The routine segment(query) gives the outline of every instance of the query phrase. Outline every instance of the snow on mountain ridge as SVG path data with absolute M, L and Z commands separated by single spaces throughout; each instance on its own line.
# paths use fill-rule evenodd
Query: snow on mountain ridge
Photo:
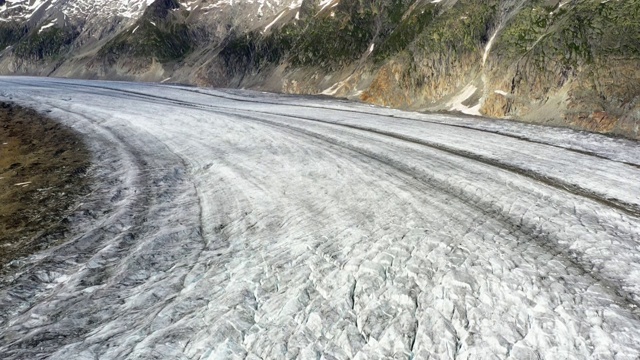
M 221 0 L 211 3 L 205 1 L 206 5 L 204 5 L 202 0 L 194 0 L 182 5 L 188 10 L 200 9 L 206 12 L 215 9 L 226 7 L 232 7 L 240 4 L 257 6 L 256 10 L 256 14 L 260 17 L 264 16 L 267 9 L 276 14 L 285 8 L 294 9 L 301 7 L 302 3 L 302 0 Z M 255 15 L 254 13 L 249 15 Z
M 90 16 L 94 15 L 106 17 L 111 16 L 120 16 L 130 18 L 139 16 L 152 1 L 150 0 L 125 0 L 107 1 L 103 0 L 85 1 L 57 0 L 7 0 L 5 4 L 0 8 L 0 17 L 6 20 L 25 21 L 34 20 L 38 21 L 40 19 L 33 19 L 42 11 L 50 13 L 58 11 L 67 17 Z
M 33 24 L 42 22 L 60 15 L 67 19 L 76 20 L 83 20 L 95 18 L 109 18 L 120 17 L 132 19 L 138 19 L 147 7 L 156 0 L 16 0 L 8 0 L 0 6 L 0 21 L 5 22 L 14 21 L 20 23 L 29 22 Z M 179 1 L 182 7 L 188 11 L 198 10 L 205 14 L 211 11 L 223 11 L 222 9 L 236 6 L 241 4 L 246 6 L 255 7 L 255 14 L 248 14 L 252 20 L 257 13 L 258 17 L 275 15 L 285 8 L 293 9 L 298 8 L 302 5 L 302 0 L 221 0 L 212 2 L 200 0 Z

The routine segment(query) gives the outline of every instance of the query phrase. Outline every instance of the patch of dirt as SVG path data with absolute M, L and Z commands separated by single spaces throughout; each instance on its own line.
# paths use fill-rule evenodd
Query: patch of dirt
M 68 128 L 31 110 L 18 107 L 12 104 L 0 103 L 0 268 L 3 268 L 13 260 L 45 249 L 64 237 L 69 225 L 66 219 L 78 198 L 89 193 L 89 179 L 86 173 L 90 163 L 90 153 L 76 133 Z

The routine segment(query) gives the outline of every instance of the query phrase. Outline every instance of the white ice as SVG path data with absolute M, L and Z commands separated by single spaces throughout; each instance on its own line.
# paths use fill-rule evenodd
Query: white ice
M 640 356 L 640 181 L 640 150 L 636 142 L 553 128 L 446 115 L 410 113 L 342 101 L 231 90 L 208 90 L 181 86 L 13 77 L 0 77 L 0 97 L 42 111 L 80 132 L 95 156 L 90 172 L 97 184 L 69 219 L 73 227 L 61 245 L 14 263 L 0 283 L 0 354 L 7 359 L 141 359 L 312 358 L 565 359 L 569 358 L 636 359 Z

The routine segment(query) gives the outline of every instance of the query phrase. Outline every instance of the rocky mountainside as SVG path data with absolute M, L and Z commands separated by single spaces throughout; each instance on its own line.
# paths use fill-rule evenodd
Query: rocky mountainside
M 634 0 L 315 0 L 80 0 L 0 0 L 0 73 L 177 82 L 201 85 L 252 88 L 282 92 L 340 96 L 386 106 L 419 110 L 454 111 L 547 124 L 640 138 L 640 3 Z

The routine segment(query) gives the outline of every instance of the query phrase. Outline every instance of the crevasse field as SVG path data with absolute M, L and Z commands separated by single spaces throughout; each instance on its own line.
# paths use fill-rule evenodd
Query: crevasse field
M 95 190 L 77 208 L 71 220 L 74 230 L 63 244 L 31 257 L 0 283 L 0 356 L 4 359 L 283 359 L 287 358 L 316 359 L 429 359 L 638 359 L 640 349 L 640 146 L 635 142 L 567 130 L 444 115 L 417 114 L 328 99 L 285 96 L 237 90 L 211 90 L 165 85 L 7 77 L 0 78 L 0 99 L 35 108 L 82 133 L 94 155 Z

